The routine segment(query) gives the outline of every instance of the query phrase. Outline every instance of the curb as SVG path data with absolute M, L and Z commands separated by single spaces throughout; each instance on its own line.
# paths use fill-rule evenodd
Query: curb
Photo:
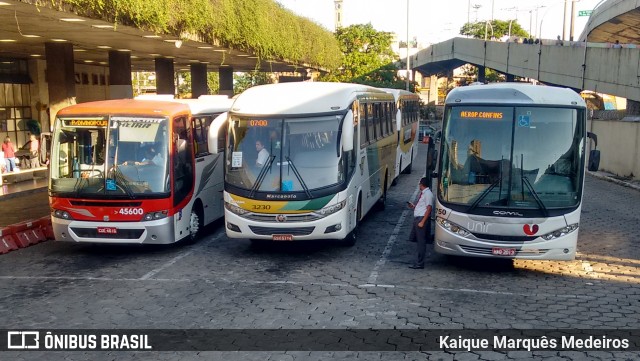
M 40 187 L 23 191 L 6 194 L 0 195 L 0 200 L 6 200 L 23 196 L 35 193 L 45 192 L 49 189 L 45 186 L 44 187 Z
M 613 174 L 605 174 L 602 172 L 598 172 L 586 171 L 589 175 L 599 179 L 605 180 L 619 185 L 634 189 L 640 191 L 640 185 L 637 185 L 632 183 L 617 179 L 613 177 Z
M 34 221 L 23 222 L 0 228 L 0 254 L 3 254 L 49 240 L 54 238 L 50 216 L 46 216 Z

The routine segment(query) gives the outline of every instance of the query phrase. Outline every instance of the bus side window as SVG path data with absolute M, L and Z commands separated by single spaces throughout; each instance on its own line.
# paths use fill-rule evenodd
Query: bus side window
M 172 136 L 173 148 L 174 193 L 174 207 L 183 201 L 190 191 L 193 186 L 194 179 L 193 172 L 193 148 L 191 143 L 192 139 L 188 135 L 191 122 L 187 122 L 186 117 L 177 117 L 173 123 L 173 132 Z
M 205 155 L 209 153 L 208 147 L 207 136 L 210 123 L 212 119 L 208 117 L 193 118 L 193 132 L 196 150 L 196 157 Z

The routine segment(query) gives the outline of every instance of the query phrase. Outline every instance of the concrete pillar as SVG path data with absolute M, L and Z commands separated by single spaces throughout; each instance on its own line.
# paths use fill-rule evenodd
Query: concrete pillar
M 483 83 L 487 82 L 486 81 L 486 76 L 485 72 L 486 68 L 485 66 L 477 66 L 478 72 L 477 81 Z
M 109 66 L 109 75 L 110 79 L 109 84 L 109 99 L 129 99 L 133 98 L 133 92 L 131 74 L 131 56 L 129 52 L 110 50 L 108 54 Z
M 509 82 L 514 82 L 515 80 L 515 76 L 512 74 L 506 74 L 506 81 Z
M 74 66 L 73 45 L 70 43 L 51 43 L 47 42 L 45 45 L 45 54 L 47 70 L 46 71 L 47 85 L 49 97 L 49 108 L 50 118 L 54 118 L 59 110 L 70 105 L 76 104 L 75 75 Z
M 207 74 L 207 64 L 191 64 L 190 67 L 191 78 L 192 90 L 192 98 L 197 98 L 201 95 L 208 95 Z
M 428 78 L 429 83 L 428 104 L 431 105 L 437 105 L 438 103 L 438 77 L 435 75 L 433 75 Z
M 231 97 L 234 95 L 233 88 L 233 68 L 229 67 L 223 67 L 219 69 L 219 84 L 220 88 L 219 93 L 221 95 L 227 95 Z
M 175 79 L 174 66 L 173 59 L 160 58 L 156 58 L 155 61 L 156 85 L 156 94 L 168 94 L 175 95 Z
M 628 99 L 627 98 L 627 103 L 626 108 L 627 112 L 627 116 L 636 116 L 640 115 L 640 102 Z

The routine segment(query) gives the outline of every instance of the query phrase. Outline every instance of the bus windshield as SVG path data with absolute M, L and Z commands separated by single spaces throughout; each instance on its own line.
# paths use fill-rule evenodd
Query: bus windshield
M 576 207 L 581 200 L 582 168 L 584 160 L 584 139 L 585 131 L 579 119 L 585 115 L 581 109 L 550 107 L 509 106 L 454 106 L 447 109 L 443 126 L 443 146 L 439 195 L 441 202 L 464 207 L 460 210 L 472 213 L 475 208 L 541 209 L 545 213 L 547 209 Z
M 342 116 L 331 115 L 318 117 L 274 119 L 231 117 L 227 145 L 226 180 L 228 184 L 248 191 L 279 192 L 306 192 L 344 182 L 344 169 L 338 146 L 338 137 Z
M 170 190 L 168 171 L 168 152 L 167 119 L 161 118 L 131 117 L 105 117 L 101 118 L 83 119 L 69 118 L 57 119 L 57 126 L 53 135 L 50 188 L 53 195 L 63 194 L 86 197 L 126 197 L 130 198 L 167 196 Z

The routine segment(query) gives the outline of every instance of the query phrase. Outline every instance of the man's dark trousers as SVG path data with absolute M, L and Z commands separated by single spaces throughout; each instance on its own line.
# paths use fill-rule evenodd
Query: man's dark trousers
M 428 237 L 430 236 L 430 219 L 427 220 L 422 228 L 417 225 L 421 222 L 423 217 L 414 217 L 413 224 L 413 228 L 417 241 L 417 262 L 413 265 L 420 267 L 424 267 L 426 252 L 426 245 L 428 241 Z

